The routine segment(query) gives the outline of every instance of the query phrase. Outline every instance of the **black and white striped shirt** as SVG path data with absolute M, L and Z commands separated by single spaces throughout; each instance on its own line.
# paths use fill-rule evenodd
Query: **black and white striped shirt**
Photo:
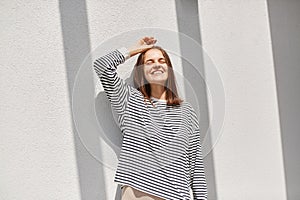
M 149 101 L 144 102 L 144 97 L 142 93 L 135 88 L 131 86 L 118 76 L 116 70 L 119 65 L 125 62 L 128 57 L 128 52 L 126 48 L 122 47 L 111 52 L 95 60 L 93 64 L 94 69 L 100 79 L 101 83 L 108 98 L 117 116 L 122 135 L 122 147 L 114 181 L 122 185 L 128 185 L 136 189 L 156 196 L 168 200 L 190 200 L 190 193 L 189 188 L 192 188 L 194 200 L 207 200 L 207 188 L 202 155 L 198 117 L 191 104 L 185 101 L 179 106 L 170 106 L 166 104 L 166 100 L 162 100 L 151 97 L 152 101 L 156 107 L 153 107 Z

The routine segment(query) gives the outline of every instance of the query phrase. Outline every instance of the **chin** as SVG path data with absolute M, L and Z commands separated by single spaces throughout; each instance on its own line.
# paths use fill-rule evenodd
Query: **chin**
M 149 81 L 151 82 L 147 81 L 151 84 L 164 85 L 165 85 L 165 82 L 167 81 L 162 80 L 160 81 Z
M 148 79 L 146 80 L 150 83 L 163 83 L 167 81 L 167 79 L 156 79 L 150 78 L 152 79 Z

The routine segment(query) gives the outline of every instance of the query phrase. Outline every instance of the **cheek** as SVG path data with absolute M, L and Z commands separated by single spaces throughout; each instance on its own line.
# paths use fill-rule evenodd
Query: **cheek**
M 148 71 L 152 68 L 148 66 L 145 66 L 143 69 L 144 75 L 147 76 L 149 75 L 150 71 Z
M 169 71 L 169 67 L 166 67 L 166 72 L 168 75 Z

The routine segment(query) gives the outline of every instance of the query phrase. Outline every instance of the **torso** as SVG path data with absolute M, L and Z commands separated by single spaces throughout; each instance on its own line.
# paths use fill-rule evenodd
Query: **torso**
M 130 186 L 124 185 L 122 189 L 122 199 L 120 200 L 166 200 L 161 198 L 160 198 L 156 196 L 149 194 L 146 193 L 138 190 Z
M 183 103 L 182 106 L 170 107 L 172 106 L 166 106 L 166 102 L 154 99 L 155 109 L 148 101 L 145 106 L 143 95 L 138 93 L 135 101 L 129 101 L 127 107 L 126 114 L 124 118 L 124 125 L 125 135 L 123 139 L 122 150 L 120 158 L 121 164 L 125 163 L 126 165 L 131 167 L 132 174 L 128 172 L 128 175 L 124 176 L 122 170 L 122 176 L 117 176 L 117 182 L 126 181 L 126 178 L 134 180 L 141 179 L 137 181 L 137 185 L 141 185 L 144 181 L 149 181 L 145 184 L 150 184 L 155 183 L 155 175 L 157 169 L 163 169 L 167 170 L 170 165 L 179 161 L 183 164 L 176 165 L 181 167 L 181 173 L 179 173 L 183 181 L 179 184 L 184 184 L 186 179 L 184 173 L 186 168 L 184 163 L 188 164 L 188 160 L 184 153 L 187 152 L 190 132 L 191 127 L 188 115 L 189 115 L 188 103 Z M 149 192 L 143 191 L 135 188 L 130 185 L 124 185 L 122 188 L 122 196 L 121 200 L 165 200 L 167 199 L 155 195 L 158 194 L 159 190 L 154 188 Z M 146 163 L 144 168 L 135 167 L 131 160 L 127 161 L 127 157 L 130 158 L 132 154 L 136 159 L 137 164 L 143 165 L 144 156 L 150 159 L 154 159 L 152 163 L 148 162 Z M 145 173 L 151 172 L 152 181 L 145 180 L 143 176 L 139 177 L 141 170 Z M 167 180 L 166 187 L 172 187 L 172 180 Z M 143 148 L 148 150 L 142 151 L 139 150 L 140 144 L 144 144 Z M 183 151 L 173 152 L 174 146 Z M 165 190 L 163 183 L 159 183 L 161 188 Z M 171 158 L 167 161 L 164 159 L 167 155 Z M 130 143 L 137 141 L 140 143 Z M 164 177 L 158 177 L 163 180 Z M 135 148 L 131 147 L 135 144 Z M 170 156 L 170 152 L 172 152 L 172 156 Z M 184 157 L 186 160 L 180 158 Z M 152 151 L 149 147 L 153 148 Z

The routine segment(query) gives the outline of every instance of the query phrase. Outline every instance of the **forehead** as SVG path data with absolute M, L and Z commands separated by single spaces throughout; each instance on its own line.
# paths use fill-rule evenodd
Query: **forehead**
M 159 49 L 152 49 L 148 50 L 145 54 L 144 60 L 147 61 L 145 60 L 151 59 L 155 59 L 164 58 L 163 54 L 162 53 Z

